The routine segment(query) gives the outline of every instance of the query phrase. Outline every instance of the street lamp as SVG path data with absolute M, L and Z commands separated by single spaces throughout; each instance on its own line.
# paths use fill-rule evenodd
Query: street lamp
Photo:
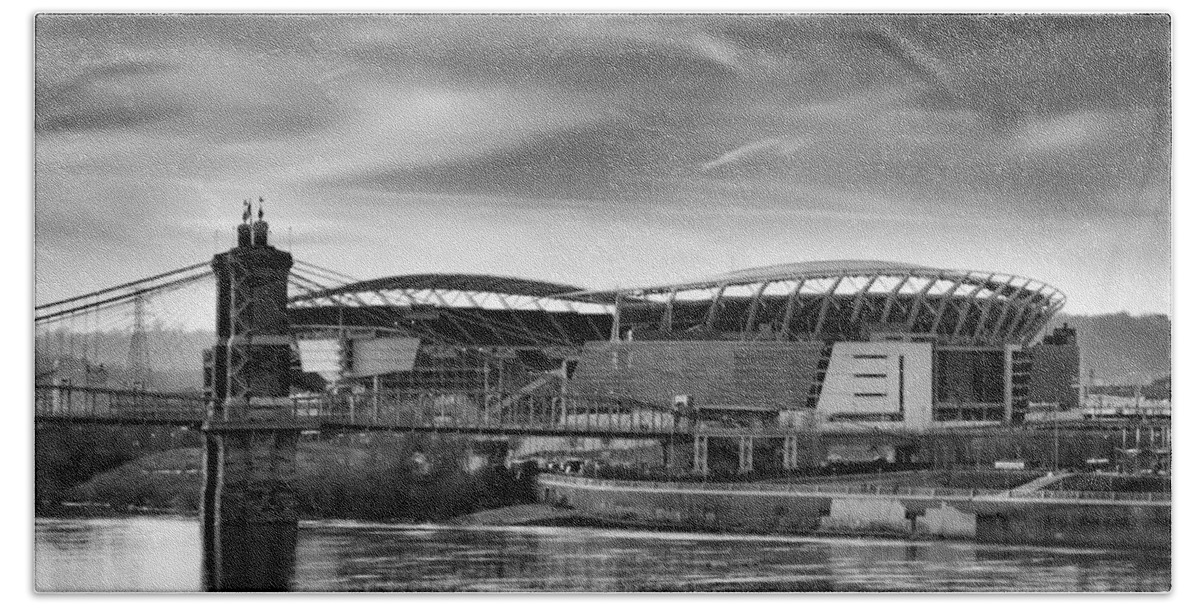
M 1053 472 L 1057 474 L 1059 467 L 1059 433 L 1058 420 L 1059 404 L 1055 402 L 1053 413 L 1053 446 L 1054 451 L 1053 460 Z

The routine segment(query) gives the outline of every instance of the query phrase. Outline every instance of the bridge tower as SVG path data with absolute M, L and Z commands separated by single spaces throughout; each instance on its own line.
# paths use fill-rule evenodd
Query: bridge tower
M 286 591 L 292 574 L 298 521 L 291 484 L 295 471 L 296 449 L 300 428 L 291 417 L 289 403 L 290 336 L 287 315 L 287 283 L 293 256 L 268 244 L 269 228 L 259 208 L 259 221 L 249 222 L 249 202 L 246 213 L 237 229 L 237 247 L 213 257 L 212 265 L 217 281 L 216 343 L 212 353 L 212 396 L 208 418 L 203 427 L 205 440 L 203 501 L 204 567 L 205 589 L 217 591 Z

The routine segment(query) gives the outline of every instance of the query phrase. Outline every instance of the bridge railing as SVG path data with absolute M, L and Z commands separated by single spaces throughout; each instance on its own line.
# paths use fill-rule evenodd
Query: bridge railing
M 196 395 L 63 385 L 35 385 L 35 415 L 45 417 L 101 419 L 118 419 L 135 421 L 198 422 L 204 419 L 207 413 L 207 401 L 202 395 Z
M 692 426 L 686 417 L 633 402 L 604 396 L 549 394 L 526 394 L 517 392 L 456 390 L 421 390 L 406 389 L 338 395 L 320 394 L 248 401 L 251 412 L 243 414 L 251 417 L 262 415 L 277 419 L 280 414 L 297 420 L 365 427 L 435 430 L 444 429 L 551 432 L 559 430 L 580 433 L 643 435 L 664 435 L 689 432 Z M 35 391 L 35 414 L 40 417 L 79 418 L 141 422 L 168 421 L 203 421 L 207 416 L 207 401 L 204 396 L 65 385 L 37 385 Z M 238 411 L 226 411 L 226 418 L 244 415 Z
M 297 418 L 368 427 L 515 430 L 560 430 L 663 434 L 688 431 L 689 421 L 668 411 L 646 407 L 633 402 L 603 396 L 526 394 L 497 391 L 444 391 L 403 389 L 353 394 L 300 396 L 291 398 L 293 416 Z

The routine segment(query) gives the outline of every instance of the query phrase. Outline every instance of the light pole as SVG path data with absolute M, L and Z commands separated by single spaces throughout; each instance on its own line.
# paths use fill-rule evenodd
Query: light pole
M 1054 451 L 1053 462 L 1053 472 L 1057 474 L 1059 466 L 1059 435 L 1058 422 L 1059 404 L 1055 402 L 1055 407 L 1053 411 L 1053 447 Z

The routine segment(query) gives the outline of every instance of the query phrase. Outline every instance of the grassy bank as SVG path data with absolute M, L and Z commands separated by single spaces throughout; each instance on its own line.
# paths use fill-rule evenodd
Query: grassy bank
M 310 519 L 341 518 L 400 521 L 437 521 L 482 510 L 534 502 L 536 497 L 531 478 L 521 476 L 520 471 L 486 466 L 464 471 L 464 465 L 471 462 L 470 441 L 457 439 L 392 437 L 362 439 L 354 435 L 300 443 L 296 477 L 292 480 L 301 517 Z M 151 510 L 187 514 L 198 513 L 202 485 L 201 452 L 197 447 L 169 449 L 125 462 L 65 491 L 57 504 L 68 503 L 108 504 L 115 510 Z M 50 514 L 56 505 L 48 505 L 39 512 Z

